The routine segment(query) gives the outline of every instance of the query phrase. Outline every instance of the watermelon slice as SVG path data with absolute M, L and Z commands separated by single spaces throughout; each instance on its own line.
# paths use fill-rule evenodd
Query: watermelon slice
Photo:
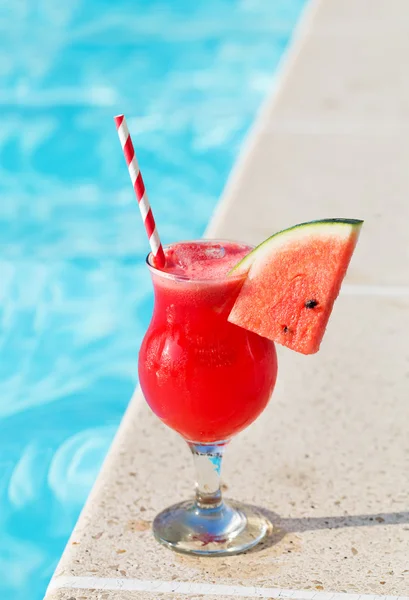
M 228 318 L 233 323 L 279 343 L 303 354 L 311 354 L 318 351 L 335 301 L 355 247 L 363 221 L 347 219 L 329 219 L 300 224 L 273 235 L 247 255 L 229 273 L 249 272 Z

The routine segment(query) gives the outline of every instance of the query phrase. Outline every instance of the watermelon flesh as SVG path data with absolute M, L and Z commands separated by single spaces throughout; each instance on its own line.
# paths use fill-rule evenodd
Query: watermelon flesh
M 335 301 L 337 297 L 355 247 L 363 221 L 344 219 L 328 219 L 301 224 L 276 234 L 257 247 L 236 265 L 230 273 L 248 272 L 246 279 L 228 318 L 229 321 L 298 352 L 305 354 L 312 354 L 318 351 Z

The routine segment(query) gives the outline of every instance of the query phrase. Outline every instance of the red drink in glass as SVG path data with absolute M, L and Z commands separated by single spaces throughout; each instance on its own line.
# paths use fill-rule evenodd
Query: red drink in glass
M 255 420 L 266 406 L 274 386 L 277 370 L 275 347 L 272 342 L 253 333 L 228 322 L 227 318 L 243 282 L 243 276 L 227 276 L 228 271 L 252 248 L 232 242 L 219 243 L 202 241 L 193 243 L 180 243 L 166 249 L 167 265 L 164 272 L 151 268 L 155 297 L 155 305 L 153 317 L 141 347 L 139 359 L 139 376 L 142 389 L 149 405 L 159 418 L 189 441 L 205 443 L 229 439 Z
M 266 406 L 274 387 L 277 373 L 277 361 L 274 343 L 227 321 L 228 316 L 245 279 L 244 275 L 228 275 L 229 271 L 251 250 L 250 246 L 232 242 L 199 240 L 195 242 L 181 242 L 165 248 L 166 266 L 161 270 L 151 265 L 151 254 L 147 260 L 152 276 L 155 298 L 153 317 L 141 346 L 139 357 L 139 377 L 142 390 L 150 407 L 163 422 L 183 436 L 191 448 L 196 468 L 196 500 L 178 504 L 163 511 L 154 520 L 153 528 L 156 538 L 163 544 L 177 551 L 202 555 L 234 554 L 252 547 L 265 537 L 271 526 L 264 515 L 254 508 L 222 499 L 220 487 L 220 472 L 223 450 L 230 438 L 254 421 Z

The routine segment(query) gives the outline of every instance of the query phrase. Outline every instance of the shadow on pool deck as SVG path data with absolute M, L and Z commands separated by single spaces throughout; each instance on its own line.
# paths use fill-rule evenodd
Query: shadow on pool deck
M 332 517 L 290 518 L 281 518 L 278 514 L 258 506 L 257 509 L 269 519 L 273 526 L 271 534 L 260 544 L 246 553 L 254 553 L 259 552 L 275 545 L 284 538 L 287 534 L 326 529 L 336 529 L 354 527 L 370 527 L 382 525 L 401 525 L 409 522 L 409 511 L 400 512 L 351 515 Z

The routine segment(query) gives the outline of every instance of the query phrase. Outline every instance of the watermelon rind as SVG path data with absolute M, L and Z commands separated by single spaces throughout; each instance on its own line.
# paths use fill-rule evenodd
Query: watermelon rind
M 348 238 L 353 230 L 358 234 L 364 220 L 354 219 L 332 218 L 330 219 L 324 219 L 301 223 L 280 231 L 274 234 L 257 246 L 248 254 L 242 259 L 229 271 L 228 275 L 236 275 L 248 272 L 256 258 L 260 265 L 263 263 L 261 255 L 265 252 L 267 257 L 275 247 L 280 248 L 288 243 L 292 243 L 298 239 L 305 241 L 306 237 L 311 236 L 311 238 L 333 236 Z

